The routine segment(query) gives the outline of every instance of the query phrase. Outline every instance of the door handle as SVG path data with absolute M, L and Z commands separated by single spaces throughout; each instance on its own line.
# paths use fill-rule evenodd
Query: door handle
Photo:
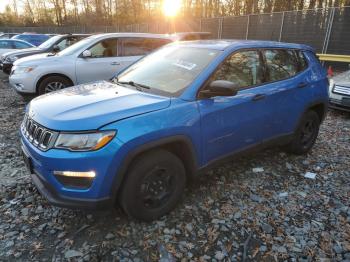
M 118 62 L 112 62 L 111 65 L 120 65 L 120 63 Z
M 297 87 L 299 88 L 303 88 L 309 85 L 308 84 L 307 82 L 302 82 L 300 83 L 299 83 Z
M 252 99 L 254 101 L 256 101 L 264 99 L 266 96 L 265 94 L 259 94 L 255 95 Z

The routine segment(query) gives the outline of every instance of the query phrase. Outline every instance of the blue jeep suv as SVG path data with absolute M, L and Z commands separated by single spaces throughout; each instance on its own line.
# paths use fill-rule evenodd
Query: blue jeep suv
M 112 206 L 119 203 L 127 214 L 134 218 L 147 221 L 160 217 L 174 208 L 181 198 L 187 181 L 204 169 L 221 159 L 267 145 L 283 146 L 292 153 L 303 154 L 311 149 L 317 137 L 320 124 L 325 117 L 328 100 L 328 82 L 325 71 L 321 66 L 312 48 L 303 45 L 258 41 L 211 41 L 178 42 L 166 46 L 133 64 L 110 81 L 102 81 L 73 87 L 38 97 L 28 105 L 21 129 L 22 147 L 25 161 L 32 175 L 32 179 L 40 192 L 54 205 L 76 208 L 94 208 Z

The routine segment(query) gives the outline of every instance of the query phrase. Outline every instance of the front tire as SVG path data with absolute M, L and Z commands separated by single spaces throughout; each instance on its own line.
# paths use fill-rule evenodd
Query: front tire
M 320 119 L 317 113 L 311 110 L 305 113 L 302 118 L 295 133 L 291 142 L 287 147 L 287 151 L 295 154 L 300 155 L 305 154 L 310 151 L 314 144 L 317 138 L 319 131 L 320 123 Z
M 173 154 L 165 150 L 156 150 L 142 155 L 133 162 L 126 176 L 126 180 L 123 184 L 120 196 L 120 203 L 125 212 L 130 216 L 136 219 L 144 221 L 150 221 L 165 215 L 173 209 L 182 197 L 186 183 L 186 174 L 184 166 L 181 160 Z
M 38 94 L 40 95 L 63 89 L 72 85 L 70 81 L 66 78 L 61 76 L 49 76 L 42 80 L 38 88 Z

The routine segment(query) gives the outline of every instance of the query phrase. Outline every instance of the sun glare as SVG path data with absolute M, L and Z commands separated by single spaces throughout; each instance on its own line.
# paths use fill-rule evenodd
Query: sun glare
M 181 5 L 181 0 L 164 0 L 163 5 L 163 12 L 165 16 L 170 17 L 175 17 L 178 13 L 180 11 Z

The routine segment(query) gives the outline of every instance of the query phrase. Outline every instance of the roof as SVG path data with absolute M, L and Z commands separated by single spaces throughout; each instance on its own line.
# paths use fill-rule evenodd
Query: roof
M 315 51 L 312 47 L 306 45 L 289 43 L 280 42 L 272 41 L 248 40 L 198 40 L 196 41 L 180 42 L 176 44 L 192 47 L 199 48 L 204 48 L 217 50 L 221 50 L 223 51 L 227 49 L 248 48 L 278 48 L 301 49 Z
M 90 38 L 94 38 L 96 39 L 100 38 L 117 37 L 132 37 L 149 38 L 156 38 L 167 39 L 171 40 L 171 38 L 169 35 L 163 34 L 142 33 L 104 33 L 102 34 L 98 34 L 90 36 Z

